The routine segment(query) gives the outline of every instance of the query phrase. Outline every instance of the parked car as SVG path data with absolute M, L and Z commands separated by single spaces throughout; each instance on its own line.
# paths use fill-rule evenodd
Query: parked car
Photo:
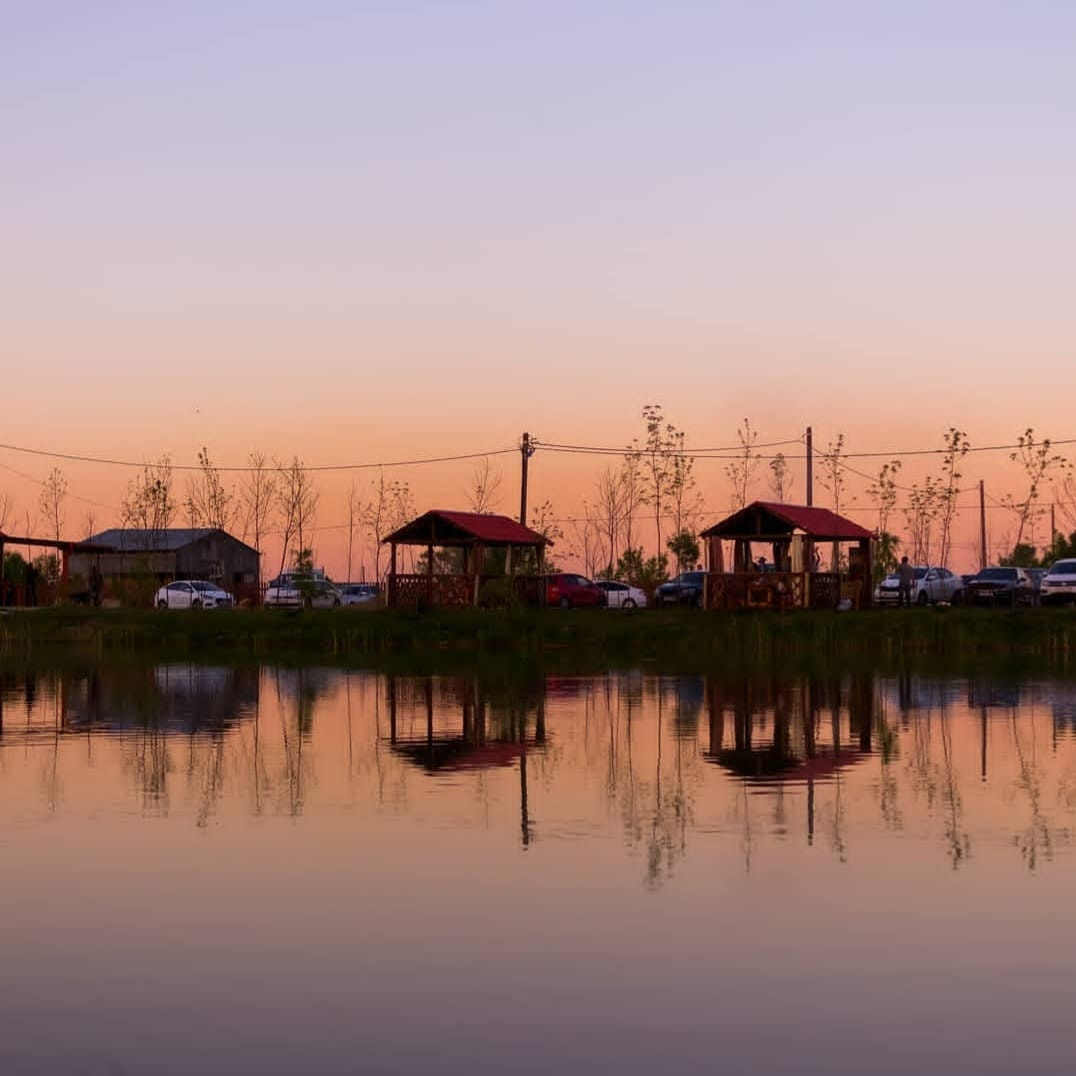
M 204 580 L 183 580 L 170 583 L 158 589 L 155 596 L 155 603 L 158 608 L 184 609 L 189 608 L 231 608 L 234 604 L 233 596 L 212 582 Z
M 965 598 L 969 603 L 984 604 L 1031 605 L 1033 598 L 1033 585 L 1024 568 L 1013 567 L 991 567 L 982 569 L 965 587 Z
M 672 580 L 660 585 L 655 592 L 655 605 L 659 607 L 667 605 L 682 605 L 701 607 L 703 603 L 706 571 L 688 571 L 680 574 Z
M 571 573 L 555 573 L 544 577 L 546 605 L 564 607 L 603 606 L 606 602 L 606 591 L 584 576 Z
M 340 606 L 343 600 L 340 591 L 321 570 L 316 570 L 310 576 L 294 572 L 286 572 L 268 583 L 264 598 L 264 605 L 269 608 L 334 607 Z
M 1055 561 L 1041 581 L 1040 600 L 1043 605 L 1054 604 L 1076 604 L 1076 559 L 1062 559 Z
M 338 588 L 340 592 L 343 606 L 347 606 L 372 603 L 377 600 L 379 591 L 377 583 L 348 583 L 340 584 Z
M 619 608 L 630 609 L 647 607 L 647 600 L 645 592 L 639 588 L 616 580 L 601 580 L 596 583 L 606 594 L 606 605 L 610 608 Z
M 911 601 L 918 605 L 936 604 L 942 602 L 958 604 L 963 600 L 964 582 L 962 577 L 943 567 L 914 566 L 915 578 L 912 585 Z M 874 590 L 874 600 L 879 605 L 898 605 L 900 598 L 898 572 L 888 574 Z

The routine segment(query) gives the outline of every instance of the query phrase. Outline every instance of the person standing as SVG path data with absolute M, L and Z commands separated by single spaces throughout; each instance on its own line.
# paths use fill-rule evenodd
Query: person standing
M 914 567 L 910 564 L 908 556 L 903 556 L 898 569 L 898 605 L 910 607 L 912 604 L 912 590 L 915 578 Z

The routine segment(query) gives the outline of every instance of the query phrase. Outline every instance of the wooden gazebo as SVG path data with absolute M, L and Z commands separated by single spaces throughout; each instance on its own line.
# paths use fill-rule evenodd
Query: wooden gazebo
M 383 539 L 390 547 L 390 565 L 387 583 L 387 603 L 390 607 L 449 606 L 478 605 L 482 582 L 511 575 L 524 551 L 532 552 L 536 565 L 549 539 L 506 516 L 447 510 L 430 510 Z M 417 573 L 398 572 L 398 546 L 422 546 L 426 551 L 425 571 Z M 457 570 L 451 572 L 435 571 L 435 553 L 437 549 L 459 550 Z M 491 556 L 492 551 L 503 551 L 503 555 Z
M 756 501 L 700 533 L 707 543 L 709 570 L 707 580 L 705 604 L 707 608 L 833 608 L 845 600 L 857 609 L 870 605 L 872 591 L 872 531 L 825 508 Z M 817 570 L 817 546 L 830 543 L 840 555 L 826 572 Z M 762 545 L 769 553 L 765 567 L 760 569 L 752 554 L 752 545 Z M 723 546 L 725 540 L 734 543 L 731 571 L 725 569 Z

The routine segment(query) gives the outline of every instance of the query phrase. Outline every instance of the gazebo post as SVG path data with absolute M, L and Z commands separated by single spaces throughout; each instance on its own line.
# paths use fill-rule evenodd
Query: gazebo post
M 396 577 L 397 571 L 397 546 L 394 541 L 390 546 L 389 590 L 389 605 L 393 607 L 396 603 L 397 591 Z

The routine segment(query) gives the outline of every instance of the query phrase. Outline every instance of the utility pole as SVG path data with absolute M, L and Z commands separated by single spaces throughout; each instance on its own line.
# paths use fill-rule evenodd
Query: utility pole
M 806 502 L 807 506 L 813 506 L 813 439 L 811 426 L 806 427 Z
M 987 566 L 986 518 L 985 507 L 985 490 L 984 481 L 980 479 L 979 486 L 980 518 L 980 568 L 984 570 Z
M 521 454 L 521 484 L 520 513 L 519 520 L 520 524 L 526 526 L 527 515 L 528 469 L 529 458 L 534 454 L 535 447 L 531 442 L 528 432 L 523 432 L 520 446 Z

